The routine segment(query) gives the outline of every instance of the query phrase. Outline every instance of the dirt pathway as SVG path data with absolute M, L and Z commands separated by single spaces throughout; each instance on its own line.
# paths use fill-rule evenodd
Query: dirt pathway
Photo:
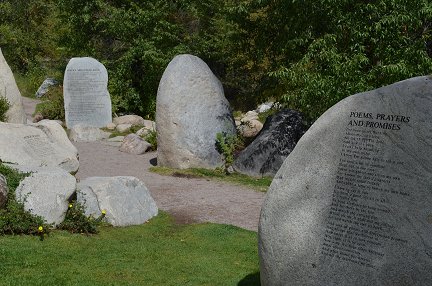
M 41 102 L 41 100 L 28 98 L 26 97 L 22 97 L 22 101 L 24 110 L 26 115 L 26 118 L 31 121 L 32 121 L 33 117 L 32 116 L 35 110 L 36 105 L 40 102 Z
M 144 182 L 150 191 L 159 208 L 172 214 L 178 223 L 209 222 L 229 224 L 250 230 L 257 231 L 260 210 L 265 194 L 253 190 L 249 188 L 228 183 L 191 178 L 182 178 L 167 176 L 163 176 L 147 171 L 158 155 L 155 151 L 141 155 L 133 155 L 121 152 L 117 148 L 102 142 L 92 142 L 88 143 L 74 142 L 79 152 L 80 167 L 76 177 L 80 179 L 95 176 L 135 176 Z M 32 114 L 34 110 L 35 100 L 23 98 L 26 114 Z

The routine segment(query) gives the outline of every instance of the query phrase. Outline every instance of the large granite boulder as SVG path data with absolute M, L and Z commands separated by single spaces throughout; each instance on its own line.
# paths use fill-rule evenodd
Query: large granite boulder
M 202 60 L 195 56 L 189 55 L 178 55 L 170 62 L 163 75 L 158 90 L 156 108 L 156 118 L 158 149 L 158 165 L 176 168 L 190 168 L 194 167 L 213 168 L 223 165 L 223 161 L 215 146 L 217 132 L 232 135 L 236 133 L 235 127 L 229 104 L 225 97 L 221 83 Z
M 0 96 L 5 97 L 8 101 L 10 105 L 9 109 L 6 114 L 7 118 L 7 122 L 12 123 L 18 123 L 22 124 L 26 123 L 26 118 L 23 106 L 20 92 L 14 78 L 13 74 L 2 53 L 0 48 Z
M 41 216 L 49 223 L 59 224 L 64 220 L 66 212 L 67 211 L 70 197 L 74 194 L 76 187 L 76 178 L 62 169 L 57 167 L 46 167 L 44 168 L 34 168 L 31 170 L 36 172 L 23 179 L 16 190 L 16 194 L 17 200 L 24 202 L 24 208 L 33 214 Z
M 253 142 L 242 151 L 234 162 L 233 167 L 237 172 L 252 176 L 274 176 L 286 158 L 294 148 L 296 144 L 305 131 L 305 127 L 303 123 L 302 115 L 298 112 L 293 110 L 286 109 L 268 117 L 261 131 Z
M 343 100 L 324 113 L 303 136 L 277 173 L 267 194 L 261 213 L 259 227 L 260 278 L 263 285 L 430 285 L 432 281 L 432 136 L 432 77 L 427 76 L 410 79 L 371 91 L 353 95 Z
M 77 189 L 77 201 L 84 205 L 87 216 L 98 217 L 105 209 L 107 221 L 114 226 L 122 226 L 143 224 L 151 218 L 157 215 L 158 209 L 155 202 L 143 182 L 134 177 L 121 176 L 117 177 L 95 177 L 87 178 L 78 183 Z
M 71 173 L 75 172 L 79 169 L 78 154 L 77 150 L 68 139 L 65 131 L 59 124 L 54 121 L 44 120 L 36 124 L 28 125 L 18 124 L 0 123 L 0 160 L 18 165 L 39 167 L 40 166 L 58 166 Z

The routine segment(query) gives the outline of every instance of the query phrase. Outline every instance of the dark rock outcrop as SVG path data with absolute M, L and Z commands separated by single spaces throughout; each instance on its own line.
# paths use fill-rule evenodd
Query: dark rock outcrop
M 274 176 L 286 158 L 291 152 L 305 131 L 302 115 L 298 112 L 293 110 L 285 109 L 272 116 L 268 117 L 261 131 L 250 145 L 240 153 L 233 166 L 236 171 L 250 176 Z

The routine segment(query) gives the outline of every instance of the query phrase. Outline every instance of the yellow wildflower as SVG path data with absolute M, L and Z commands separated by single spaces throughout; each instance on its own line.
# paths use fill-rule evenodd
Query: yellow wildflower
M 43 227 L 41 226 L 39 226 L 38 229 L 39 232 L 42 232 L 43 231 Z
M 106 210 L 102 210 L 102 215 L 106 215 Z

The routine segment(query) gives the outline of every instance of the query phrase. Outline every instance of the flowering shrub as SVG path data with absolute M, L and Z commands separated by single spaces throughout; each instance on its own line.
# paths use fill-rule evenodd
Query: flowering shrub
M 90 216 L 85 216 L 85 210 L 83 205 L 75 201 L 70 204 L 68 209 L 64 221 L 57 228 L 65 230 L 75 233 L 95 234 L 99 232 L 97 228 L 102 222 L 107 212 L 103 209 L 101 215 L 97 218 Z

